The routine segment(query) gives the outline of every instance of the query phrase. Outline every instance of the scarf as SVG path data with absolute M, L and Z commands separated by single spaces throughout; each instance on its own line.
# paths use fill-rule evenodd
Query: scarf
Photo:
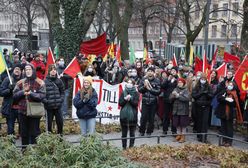
M 237 94 L 235 90 L 231 91 L 227 91 L 227 96 L 233 98 L 235 102 L 236 106 L 236 118 L 238 123 L 243 123 L 243 119 L 240 107 L 238 98 Z M 227 104 L 226 107 L 226 112 L 225 110 L 227 118 L 228 120 L 230 116 L 230 108 Z

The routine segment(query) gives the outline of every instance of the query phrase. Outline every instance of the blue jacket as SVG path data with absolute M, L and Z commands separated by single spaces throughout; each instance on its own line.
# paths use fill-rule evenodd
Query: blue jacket
M 98 101 L 98 96 L 95 90 L 96 89 L 93 89 L 92 94 L 92 96 L 88 101 L 84 102 L 81 99 L 80 95 L 80 91 L 78 91 L 78 92 L 75 97 L 74 96 L 73 103 L 74 105 L 77 110 L 76 115 L 77 113 L 78 118 L 82 119 L 86 119 L 95 118 L 97 114 L 97 110 L 96 108 Z

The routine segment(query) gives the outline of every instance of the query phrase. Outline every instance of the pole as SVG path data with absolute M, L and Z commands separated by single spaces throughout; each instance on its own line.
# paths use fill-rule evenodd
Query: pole
M 205 52 L 207 58 L 208 56 L 208 37 L 209 23 L 209 14 L 211 2 L 211 0 L 207 0 L 207 5 L 206 3 L 207 6 L 206 17 L 205 32 L 204 47 L 206 54 Z
M 161 58 L 162 54 L 162 50 L 161 52 L 162 48 L 162 24 L 160 20 L 160 34 L 159 41 L 160 39 L 159 44 L 159 55 Z

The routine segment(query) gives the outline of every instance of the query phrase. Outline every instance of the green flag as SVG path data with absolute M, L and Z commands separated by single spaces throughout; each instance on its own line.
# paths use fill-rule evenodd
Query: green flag
M 54 52 L 56 56 L 56 59 L 60 58 L 59 57 L 59 52 L 58 45 L 56 45 L 54 49 Z
M 130 64 L 134 64 L 135 62 L 136 57 L 135 56 L 134 50 L 131 46 L 130 48 L 130 57 L 129 58 Z

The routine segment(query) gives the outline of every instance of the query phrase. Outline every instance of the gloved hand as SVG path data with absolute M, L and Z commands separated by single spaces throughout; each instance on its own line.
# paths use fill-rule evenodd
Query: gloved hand
M 41 70 L 41 66 L 37 66 L 36 69 L 37 71 Z
M 224 99 L 229 102 L 233 102 L 234 101 L 233 98 L 231 98 L 228 97 Z
M 15 85 L 14 84 L 10 84 L 8 87 L 11 91 L 14 90 Z

